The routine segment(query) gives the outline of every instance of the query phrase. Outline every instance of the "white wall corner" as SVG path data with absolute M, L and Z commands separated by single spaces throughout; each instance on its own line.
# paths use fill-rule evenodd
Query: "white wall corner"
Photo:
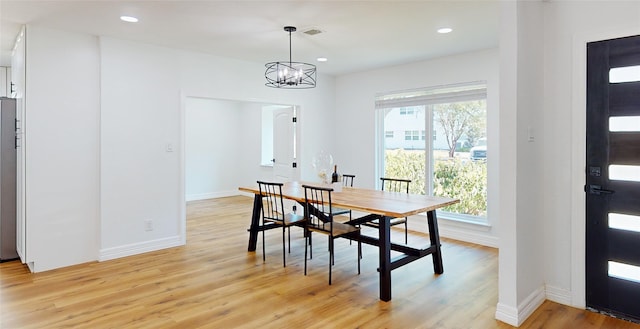
M 174 236 L 165 238 L 147 241 L 121 246 L 111 248 L 101 249 L 99 255 L 98 261 L 105 261 L 144 253 L 164 249 L 180 246 L 185 244 L 184 239 L 180 236 Z
M 519 304 L 517 308 L 499 303 L 497 305 L 495 317 L 498 320 L 513 326 L 519 327 L 545 300 L 545 289 L 543 285 L 529 295 L 523 302 Z
M 569 290 L 556 287 L 549 285 L 545 285 L 546 299 L 558 303 L 565 305 L 574 306 L 572 303 L 572 292 Z

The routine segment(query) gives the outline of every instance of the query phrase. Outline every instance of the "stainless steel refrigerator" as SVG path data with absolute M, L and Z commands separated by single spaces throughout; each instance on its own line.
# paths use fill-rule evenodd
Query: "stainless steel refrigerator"
M 16 242 L 16 227 L 17 223 L 16 206 L 16 100 L 10 98 L 0 97 L 0 261 L 5 261 L 18 258 Z

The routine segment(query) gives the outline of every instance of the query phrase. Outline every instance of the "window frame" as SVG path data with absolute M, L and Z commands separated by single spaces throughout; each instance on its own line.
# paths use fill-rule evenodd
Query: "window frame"
M 425 141 L 425 176 L 431 178 L 425 183 L 426 195 L 433 195 L 433 172 L 434 168 L 433 143 L 436 138 L 433 125 L 434 105 L 477 100 L 483 100 L 487 103 L 487 81 L 475 81 L 472 82 L 393 92 L 381 93 L 376 94 L 375 107 L 376 135 L 376 152 L 375 171 L 378 177 L 383 177 L 385 173 L 385 133 L 384 129 L 385 111 L 396 108 L 404 108 L 410 106 L 424 106 L 425 116 L 425 129 L 419 140 Z M 485 216 L 478 216 L 439 211 L 439 216 L 449 220 L 490 226 L 488 215 L 489 206 L 487 201 Z M 376 180 L 376 188 L 380 188 L 380 182 Z M 486 181 L 487 189 L 490 180 L 488 176 Z M 487 121 L 489 116 L 487 107 Z

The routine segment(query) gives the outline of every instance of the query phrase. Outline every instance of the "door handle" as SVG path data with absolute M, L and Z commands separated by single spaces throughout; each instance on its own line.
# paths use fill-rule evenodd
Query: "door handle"
M 615 191 L 606 189 L 604 189 L 599 185 L 589 185 L 588 188 L 588 192 L 591 194 L 598 195 L 607 194 L 611 194 L 615 193 Z

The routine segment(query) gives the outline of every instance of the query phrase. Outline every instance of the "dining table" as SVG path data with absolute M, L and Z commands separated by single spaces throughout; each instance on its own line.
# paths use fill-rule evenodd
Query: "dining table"
M 332 194 L 332 206 L 359 212 L 365 215 L 345 222 L 354 225 L 361 225 L 371 222 L 378 221 L 378 237 L 366 235 L 351 238 L 370 245 L 377 246 L 379 250 L 379 291 L 380 301 L 391 301 L 391 271 L 428 255 L 432 256 L 434 273 L 439 274 L 444 273 L 440 239 L 438 229 L 436 210 L 457 203 L 459 199 L 444 197 L 377 190 L 364 188 L 336 186 Z M 422 246 L 416 246 L 391 242 L 391 228 L 390 221 L 395 218 L 406 217 L 426 213 L 430 245 Z M 249 230 L 249 238 L 248 251 L 252 252 L 256 250 L 258 232 L 274 227 L 260 226 L 260 214 L 263 202 L 257 185 L 239 187 L 240 191 L 254 194 L 252 217 Z M 333 185 L 314 182 L 293 181 L 284 183 L 282 187 L 282 197 L 305 205 L 305 197 L 303 185 L 331 187 Z M 398 256 L 391 258 L 391 250 L 397 252 Z

